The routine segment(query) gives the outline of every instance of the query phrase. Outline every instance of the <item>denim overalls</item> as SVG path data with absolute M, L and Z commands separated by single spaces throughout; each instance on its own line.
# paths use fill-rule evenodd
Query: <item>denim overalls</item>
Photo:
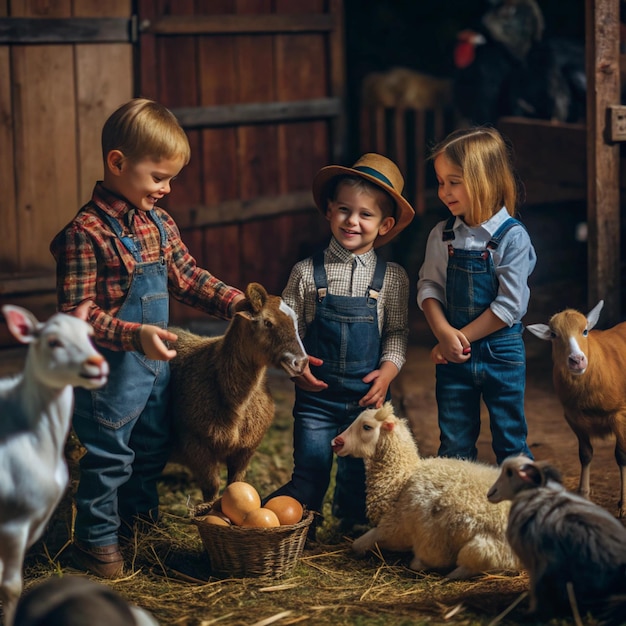
M 158 513 L 158 498 L 156 483 L 168 458 L 170 429 L 166 414 L 169 373 L 169 363 L 149 359 L 137 352 L 117 351 L 99 348 L 110 365 L 109 381 L 103 388 L 92 391 L 76 388 L 73 424 L 77 436 L 88 452 L 80 461 L 80 479 L 76 496 L 77 514 L 75 524 L 76 539 L 93 547 L 115 544 L 118 540 L 118 529 L 121 523 L 132 524 L 135 517 L 156 520 Z M 154 212 L 150 210 L 149 215 L 159 229 L 162 254 L 157 262 L 143 262 L 135 241 L 131 237 L 125 236 L 118 221 L 101 212 L 117 236 L 137 261 L 127 296 L 117 315 L 120 320 L 168 327 L 169 300 L 164 250 L 167 239 L 162 223 Z
M 313 256 L 315 285 L 318 294 L 315 317 L 307 330 L 303 342 L 308 353 L 323 359 L 323 365 L 310 368 L 316 377 L 328 383 L 328 389 L 318 392 L 308 392 L 296 387 L 296 399 L 294 407 L 294 469 L 291 481 L 271 495 L 286 494 L 296 498 L 312 510 L 321 512 L 324 497 L 328 488 L 333 460 L 331 440 L 351 424 L 363 409 L 358 403 L 371 387 L 361 380 L 365 375 L 378 368 L 381 354 L 381 341 L 378 322 L 377 299 L 383 284 L 387 262 L 378 258 L 371 285 L 363 297 L 340 296 L 329 293 L 323 251 Z M 333 514 L 337 517 L 355 523 L 365 523 L 367 519 L 365 509 L 365 473 L 362 459 L 338 457 L 336 484 L 333 501 Z
M 439 456 L 477 459 L 476 443 L 480 430 L 480 402 L 481 394 L 489 413 L 493 448 L 498 464 L 511 455 L 524 454 L 532 458 L 526 442 L 527 426 L 524 411 L 524 398 L 526 373 L 524 344 L 522 339 L 523 325 L 519 322 L 511 327 L 505 327 L 477 341 L 472 342 L 470 359 L 463 363 L 450 363 L 436 366 L 436 395 L 438 406 L 440 434 Z M 523 224 L 509 217 L 498 229 L 483 251 L 456 249 L 448 242 L 449 255 L 447 269 L 446 296 L 446 317 L 454 328 L 461 329 L 487 309 L 498 293 L 498 281 L 490 250 L 496 249 L 509 229 Z M 455 218 L 451 217 L 443 229 L 443 241 L 449 241 L 455 238 L 453 228 Z

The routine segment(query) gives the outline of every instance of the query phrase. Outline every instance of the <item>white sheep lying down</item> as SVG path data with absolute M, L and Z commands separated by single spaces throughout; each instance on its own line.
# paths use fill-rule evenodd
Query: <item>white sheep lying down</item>
M 488 571 L 518 570 L 520 566 L 506 539 L 509 502 L 494 506 L 487 501 L 486 493 L 500 473 L 496 467 L 470 461 L 447 458 L 421 458 L 407 422 L 394 415 L 392 404 L 388 402 L 380 409 L 367 409 L 342 433 L 333 439 L 332 446 L 337 455 L 364 458 L 366 474 L 366 502 L 368 518 L 376 526 L 353 542 L 352 547 L 357 554 L 363 554 L 378 544 L 380 548 L 395 551 L 412 551 L 414 556 L 409 566 L 414 570 L 435 570 L 446 574 L 448 578 L 463 579 Z

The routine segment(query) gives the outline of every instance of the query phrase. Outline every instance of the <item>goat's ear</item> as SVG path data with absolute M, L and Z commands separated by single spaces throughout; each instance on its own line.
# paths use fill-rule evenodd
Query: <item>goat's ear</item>
M 260 312 L 265 305 L 268 295 L 264 287 L 258 283 L 250 283 L 245 290 L 246 298 L 249 302 L 251 311 L 254 313 Z
M 36 339 L 40 324 L 34 315 L 29 311 L 21 307 L 13 305 L 6 305 L 1 307 L 9 329 L 16 339 L 23 343 L 30 343 Z
M 526 327 L 530 332 L 541 339 L 548 340 L 552 340 L 552 336 L 549 325 L 544 324 L 531 324 Z
M 604 304 L 604 300 L 600 300 L 598 304 L 588 313 L 587 318 L 587 330 L 591 330 L 597 323 L 602 309 Z
M 528 483 L 532 485 L 539 486 L 544 482 L 542 473 L 536 465 L 532 464 L 525 464 L 519 468 L 518 473 L 523 482 Z

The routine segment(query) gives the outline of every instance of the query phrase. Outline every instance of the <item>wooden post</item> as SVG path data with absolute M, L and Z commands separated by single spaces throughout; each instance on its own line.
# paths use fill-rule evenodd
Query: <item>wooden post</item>
M 619 186 L 619 144 L 610 142 L 610 117 L 608 111 L 609 105 L 620 103 L 619 32 L 619 0 L 586 0 L 587 133 L 588 263 L 588 304 L 590 309 L 602 298 L 605 302 L 601 318 L 602 326 L 611 326 L 620 320 L 621 309 L 620 286 L 620 209 Z

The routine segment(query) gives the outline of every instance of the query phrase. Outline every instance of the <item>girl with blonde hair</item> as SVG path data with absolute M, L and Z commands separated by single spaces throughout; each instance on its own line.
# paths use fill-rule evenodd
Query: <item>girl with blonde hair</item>
M 493 448 L 498 464 L 510 455 L 531 454 L 526 441 L 527 431 L 524 407 L 526 369 L 522 319 L 527 310 L 530 294 L 528 278 L 536 263 L 536 255 L 527 231 L 514 216 L 517 202 L 516 181 L 507 144 L 498 131 L 488 126 L 456 130 L 433 149 L 431 156 L 437 177 L 439 198 L 450 211 L 451 217 L 436 224 L 429 235 L 424 262 L 419 273 L 417 302 L 438 342 L 430 354 L 436 365 L 436 392 L 440 433 L 439 456 L 477 459 L 476 443 L 480 430 L 480 402 L 481 396 L 489 412 Z

